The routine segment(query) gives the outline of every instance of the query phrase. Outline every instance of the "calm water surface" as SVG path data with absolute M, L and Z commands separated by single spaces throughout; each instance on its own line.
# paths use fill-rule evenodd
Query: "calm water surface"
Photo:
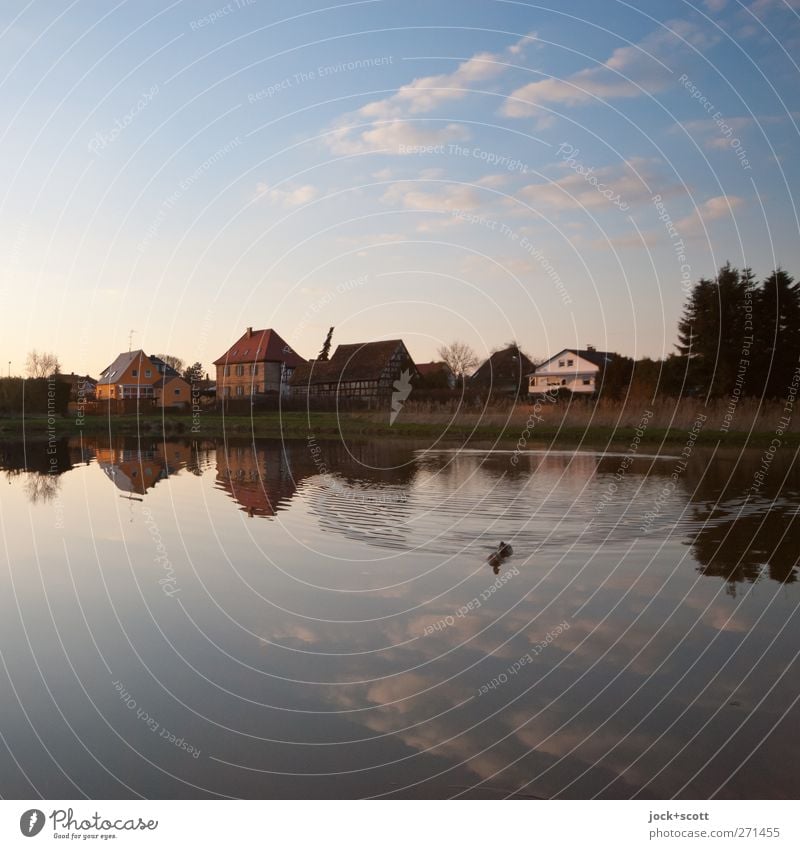
M 800 551 L 800 475 L 791 450 L 775 455 L 762 486 L 752 489 L 763 453 L 696 448 L 685 470 L 676 456 L 589 451 L 532 451 L 516 459 L 508 452 L 421 450 L 407 443 L 162 442 L 141 440 L 0 446 L 0 559 L 0 795 L 7 797 L 283 797 L 442 796 L 609 797 L 800 797 L 798 562 Z M 501 539 L 514 545 L 511 558 L 490 560 Z

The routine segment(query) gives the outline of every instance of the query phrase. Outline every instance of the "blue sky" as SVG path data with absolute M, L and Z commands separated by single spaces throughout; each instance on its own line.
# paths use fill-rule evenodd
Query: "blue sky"
M 797 210 L 793 200 L 798 181 L 800 3 L 796 0 L 522 3 L 491 0 L 325 2 L 3 3 L 0 13 L 0 199 L 3 304 L 0 361 L 19 374 L 30 348 L 56 351 L 65 369 L 96 374 L 133 340 L 135 346 L 209 364 L 248 326 L 276 328 L 304 357 L 316 354 L 329 326 L 336 325 L 334 343 L 402 336 L 419 362 L 434 358 L 441 343 L 464 339 L 482 355 L 513 338 L 535 357 L 586 343 L 634 356 L 659 356 L 671 350 L 687 285 L 729 260 L 765 276 L 777 263 L 800 275 Z

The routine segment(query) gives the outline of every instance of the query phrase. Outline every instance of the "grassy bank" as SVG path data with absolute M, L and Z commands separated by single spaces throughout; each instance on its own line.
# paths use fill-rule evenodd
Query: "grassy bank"
M 653 404 L 606 402 L 549 403 L 496 406 L 490 409 L 451 411 L 407 404 L 391 427 L 385 412 L 351 412 L 339 414 L 331 412 L 258 412 L 251 416 L 225 416 L 215 411 L 202 412 L 198 421 L 185 414 L 154 414 L 143 416 L 85 417 L 80 427 L 74 418 L 55 418 L 51 434 L 46 417 L 0 418 L 0 439 L 8 441 L 84 435 L 143 436 L 212 439 L 227 436 L 304 439 L 312 435 L 316 438 L 407 438 L 463 444 L 467 442 L 498 442 L 503 448 L 536 444 L 590 445 L 629 444 L 636 438 L 643 444 L 684 444 L 699 415 L 707 417 L 695 436 L 697 444 L 769 445 L 784 414 L 784 404 L 758 405 L 748 400 L 740 403 L 731 418 L 729 404 L 706 405 L 696 400 L 671 401 L 667 399 Z M 800 444 L 800 421 L 792 420 L 781 435 L 783 444 Z

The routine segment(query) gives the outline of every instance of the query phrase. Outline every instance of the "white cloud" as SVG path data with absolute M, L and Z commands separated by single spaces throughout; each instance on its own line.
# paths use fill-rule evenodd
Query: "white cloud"
M 419 125 L 409 128 L 405 121 L 436 112 L 439 107 L 462 99 L 485 83 L 502 75 L 527 46 L 536 43 L 535 33 L 531 33 L 499 53 L 480 52 L 463 62 L 452 72 L 418 78 L 400 88 L 389 97 L 369 103 L 358 110 L 343 117 L 327 140 L 335 152 L 345 155 L 375 150 L 403 153 L 398 147 L 419 144 L 436 144 L 462 140 L 466 137 L 466 131 L 453 123 L 438 129 L 421 129 Z M 424 135 L 428 141 L 414 141 L 412 137 L 421 139 Z M 362 128 L 363 124 L 374 125 L 369 129 Z
M 420 183 L 411 181 L 394 183 L 381 197 L 385 203 L 410 209 L 447 212 L 476 209 L 481 203 L 481 197 L 479 191 L 472 186 L 459 184 L 449 184 L 435 188 L 422 187 Z
M 344 247 L 372 247 L 388 243 L 396 243 L 405 241 L 409 238 L 406 234 L 397 232 L 384 232 L 382 233 L 368 233 L 363 235 L 353 236 L 341 236 L 336 239 L 337 244 Z
M 414 124 L 399 120 L 364 128 L 340 127 L 328 136 L 328 143 L 338 155 L 352 155 L 373 151 L 381 151 L 398 155 L 411 155 L 423 148 L 433 148 L 464 141 L 468 138 L 468 133 L 463 126 L 451 122 L 443 126 Z
M 317 197 L 319 193 L 317 188 L 308 184 L 284 190 L 271 187 L 264 183 L 258 183 L 256 190 L 256 197 L 260 198 L 264 198 L 272 202 L 279 203 L 286 207 L 296 207 L 301 206 L 312 201 Z
M 699 234 L 708 223 L 733 215 L 735 211 L 744 205 L 744 200 L 740 197 L 732 195 L 722 195 L 709 198 L 700 204 L 692 213 L 676 222 L 676 227 L 678 231 L 690 237 Z
M 510 180 L 510 175 L 506 174 L 490 174 L 479 178 L 476 182 L 480 185 L 489 188 L 499 189 L 508 184 Z
M 704 51 L 714 45 L 719 38 L 687 21 L 671 20 L 636 44 L 615 49 L 604 63 L 574 73 L 562 79 L 553 77 L 529 83 L 514 91 L 505 102 L 502 112 L 509 117 L 525 117 L 540 114 L 539 106 L 550 103 L 571 106 L 598 99 L 632 98 L 647 92 L 655 92 L 664 89 L 674 78 L 669 66 L 676 53 L 692 48 Z
M 758 127 L 763 128 L 768 125 L 783 123 L 784 119 L 780 116 L 735 116 L 729 117 L 721 116 L 719 123 L 712 119 L 692 120 L 676 124 L 671 128 L 675 133 L 684 130 L 702 144 L 706 149 L 729 149 L 735 133 L 740 136 L 747 130 Z
M 401 118 L 411 115 L 430 113 L 443 103 L 462 99 L 475 85 L 499 76 L 505 69 L 501 56 L 489 53 L 479 53 L 464 62 L 452 73 L 418 78 L 403 86 L 391 97 L 368 104 L 358 112 L 363 116 L 378 119 Z
M 675 126 L 681 126 L 690 133 L 696 133 L 701 134 L 720 131 L 719 125 L 712 119 L 700 119 L 683 122 L 683 123 Z M 737 116 L 723 119 L 725 124 L 736 130 L 744 129 L 750 126 L 754 123 L 754 119 L 747 116 Z M 771 120 L 764 118 L 764 122 Z
M 520 189 L 518 196 L 531 206 L 544 206 L 559 210 L 591 209 L 606 208 L 611 209 L 620 208 L 625 211 L 625 207 L 641 203 L 650 202 L 653 192 L 652 186 L 658 182 L 660 193 L 665 196 L 675 191 L 678 187 L 661 185 L 661 181 L 650 166 L 650 161 L 636 158 L 616 165 L 593 168 L 585 175 L 573 172 L 555 180 L 530 184 Z M 616 205 L 609 195 L 613 197 L 620 196 Z
M 710 198 L 703 202 L 690 214 L 675 222 L 676 231 L 685 239 L 695 239 L 704 238 L 704 226 L 733 214 L 744 205 L 744 200 L 738 196 L 724 195 Z M 662 226 L 644 231 L 633 231 L 608 238 L 595 239 L 593 243 L 594 247 L 605 249 L 610 244 L 617 248 L 629 248 L 654 247 L 665 242 L 668 237 L 666 231 Z

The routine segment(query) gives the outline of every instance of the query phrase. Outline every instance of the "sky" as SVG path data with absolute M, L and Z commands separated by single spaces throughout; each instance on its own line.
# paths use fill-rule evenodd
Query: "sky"
M 635 357 L 659 357 L 674 351 L 676 324 L 692 284 L 727 261 L 765 276 L 777 265 L 800 277 L 800 227 L 795 200 L 798 176 L 800 0 L 660 0 L 656 2 L 520 2 L 513 0 L 362 0 L 346 3 L 270 0 L 51 3 L 3 0 L 0 14 L 0 365 L 20 375 L 30 349 L 57 352 L 63 370 L 96 375 L 128 346 L 200 362 L 207 368 L 249 327 L 272 327 L 304 357 L 315 357 L 331 325 L 335 344 L 402 337 L 418 363 L 437 358 L 440 346 L 463 339 L 482 357 L 513 339 L 534 358 L 589 345 Z

